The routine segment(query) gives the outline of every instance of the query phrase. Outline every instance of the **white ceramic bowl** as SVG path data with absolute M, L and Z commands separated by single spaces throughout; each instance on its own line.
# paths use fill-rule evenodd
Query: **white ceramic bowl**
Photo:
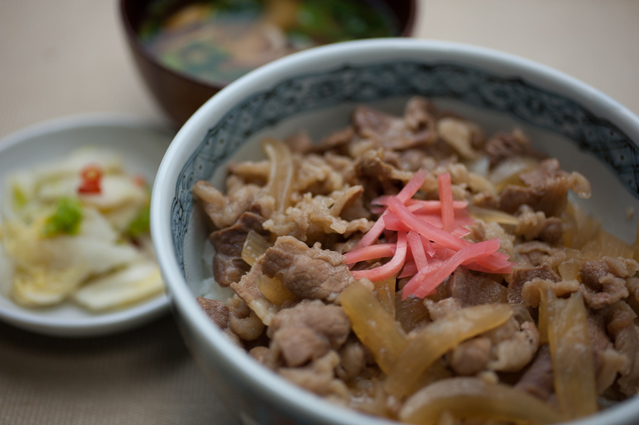
M 107 147 L 122 153 L 126 169 L 130 172 L 143 175 L 147 181 L 153 181 L 161 160 L 174 134 L 161 126 L 136 118 L 120 115 L 88 114 L 57 119 L 36 125 L 13 134 L 0 141 L 0 182 L 4 181 L 7 175 L 17 169 L 64 157 L 77 148 L 88 145 Z M 140 325 L 168 312 L 168 296 L 163 294 L 128 308 L 102 313 L 93 313 L 70 302 L 52 307 L 39 309 L 28 309 L 15 304 L 5 294 L 0 294 L 0 319 L 17 327 L 47 335 L 70 337 L 83 337 L 110 334 Z M 0 184 L 0 200 L 3 196 L 4 184 Z
M 198 179 L 209 179 L 220 185 L 225 163 L 231 158 L 248 158 L 260 155 L 256 142 L 266 135 L 280 137 L 305 128 L 315 139 L 347 124 L 350 112 L 356 103 L 364 102 L 398 114 L 410 95 L 421 95 L 480 123 L 489 133 L 519 126 L 529 134 L 538 148 L 560 159 L 564 169 L 580 171 L 592 181 L 593 197 L 581 206 L 603 220 L 605 228 L 629 242 L 634 241 L 636 222 L 626 217 L 628 207 L 638 211 L 639 177 L 639 119 L 624 107 L 598 91 L 564 74 L 524 59 L 486 49 L 443 42 L 403 39 L 351 42 L 318 48 L 279 60 L 253 72 L 228 86 L 199 109 L 177 134 L 162 162 L 156 181 L 152 203 L 152 232 L 163 273 L 168 284 L 175 313 L 187 343 L 202 369 L 211 379 L 221 399 L 243 418 L 263 424 L 303 423 L 316 424 L 388 423 L 327 403 L 279 378 L 253 361 L 224 337 L 197 305 L 195 297 L 211 290 L 204 282 L 212 273 L 202 259 L 202 246 L 207 236 L 201 214 L 192 204 L 191 187 Z M 633 399 L 580 422 L 584 424 L 616 425 L 636 423 L 639 417 L 639 399 Z

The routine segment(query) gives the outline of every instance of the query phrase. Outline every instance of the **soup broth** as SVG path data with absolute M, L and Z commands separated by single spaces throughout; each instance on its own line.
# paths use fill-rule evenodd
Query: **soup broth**
M 216 0 L 189 4 L 171 13 L 163 12 L 170 4 L 166 2 L 159 2 L 153 6 L 152 17 L 143 23 L 140 29 L 140 37 L 145 47 L 165 65 L 177 71 L 192 75 L 206 82 L 217 84 L 226 84 L 250 71 L 275 59 L 300 50 L 324 44 L 366 38 L 400 36 L 399 26 L 391 11 L 381 3 L 352 0 Z

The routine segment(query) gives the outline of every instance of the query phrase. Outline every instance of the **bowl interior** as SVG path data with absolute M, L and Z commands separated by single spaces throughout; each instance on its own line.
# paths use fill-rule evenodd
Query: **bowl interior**
M 517 59 L 447 44 L 430 44 L 422 50 L 408 51 L 417 45 L 401 42 L 407 52 L 388 55 L 390 44 L 380 47 L 380 54 L 350 60 L 345 46 L 341 55 L 335 49 L 323 48 L 324 59 L 311 52 L 257 71 L 234 84 L 206 104 L 177 136 L 174 150 L 185 149 L 189 152 L 165 158 L 162 168 L 167 170 L 158 187 L 171 201 L 167 219 L 157 226 L 167 235 L 169 226 L 173 249 L 164 251 L 170 286 L 175 294 L 178 309 L 197 326 L 213 326 L 205 321 L 195 302 L 195 296 L 204 295 L 224 299 L 229 292 L 219 290 L 211 276 L 211 247 L 206 245 L 208 230 L 203 214 L 193 206 L 191 189 L 196 180 L 205 179 L 222 188 L 226 162 L 234 160 L 263 158 L 258 142 L 265 136 L 283 137 L 304 129 L 316 140 L 346 125 L 355 104 L 365 103 L 399 116 L 408 97 L 419 95 L 480 124 L 488 135 L 518 127 L 529 135 L 535 147 L 560 160 L 563 169 L 581 171 L 592 183 L 593 195 L 589 200 L 576 200 L 584 209 L 601 220 L 604 228 L 628 242 L 634 242 L 637 225 L 629 212 L 638 210 L 639 174 L 634 171 L 639 152 L 633 137 L 639 137 L 639 120 L 613 101 L 571 78 Z M 631 413 L 639 410 L 639 400 L 619 405 L 583 423 L 628 423 Z M 254 379 L 258 385 L 280 395 L 285 394 L 265 373 Z M 343 423 L 328 410 L 309 404 L 303 407 L 318 416 Z M 293 69 L 306 59 L 328 62 L 316 71 Z M 226 352 L 221 339 L 203 331 L 210 344 L 222 352 Z M 240 376 L 248 358 L 228 359 Z M 585 92 L 581 98 L 569 94 Z M 351 53 L 358 53 L 354 43 Z M 265 397 L 275 397 L 264 390 Z M 283 70 L 280 77 L 272 76 Z
M 141 29 L 146 20 L 150 18 L 162 20 L 187 5 L 203 2 L 195 0 L 167 0 L 163 1 L 153 0 L 121 0 L 120 6 L 129 38 L 138 46 L 139 52 L 162 68 L 170 71 L 180 77 L 198 84 L 218 89 L 227 85 L 223 83 L 215 83 L 199 77 L 195 74 L 190 72 L 177 70 L 173 67 L 168 67 L 144 46 L 140 39 Z M 387 11 L 391 16 L 399 31 L 398 36 L 411 36 L 415 22 L 416 0 L 365 0 L 365 3 L 375 4 L 377 9 Z
M 164 153 L 172 138 L 173 133 L 159 126 L 134 118 L 119 116 L 88 115 L 61 119 L 38 125 L 10 136 L 0 143 L 0 200 L 4 196 L 6 188 L 4 182 L 7 176 L 16 170 L 57 159 L 63 159 L 71 152 L 80 147 L 89 145 L 105 147 L 121 154 L 127 172 L 143 175 L 148 183 L 153 181 Z M 168 311 L 168 297 L 163 294 L 131 307 L 102 313 L 93 313 L 70 302 L 47 308 L 30 309 L 19 306 L 8 298 L 9 282 L 2 282 L 0 297 L 0 318 L 16 326 L 40 333 L 59 336 L 92 336 L 119 331 L 142 323 Z
M 178 259 L 190 285 L 210 275 L 209 271 L 201 269 L 201 249 L 206 233 L 200 211 L 193 206 L 190 188 L 199 179 L 212 180 L 217 187 L 223 187 L 225 164 L 229 161 L 264 158 L 258 143 L 265 136 L 280 138 L 304 130 L 316 141 L 349 124 L 351 110 L 360 102 L 400 116 L 406 101 L 413 95 L 424 95 L 442 108 L 451 110 L 480 124 L 488 135 L 520 127 L 530 136 L 535 146 L 550 156 L 559 158 L 564 169 L 579 171 L 589 179 L 593 188 L 593 197 L 588 200 L 575 199 L 586 211 L 600 218 L 605 229 L 628 242 L 633 242 L 637 225 L 630 212 L 639 210 L 637 195 L 639 178 L 632 166 L 639 158 L 639 149 L 625 133 L 611 122 L 596 117 L 591 111 L 569 99 L 530 84 L 519 78 L 502 77 L 467 66 L 446 64 L 430 66 L 407 61 L 390 65 L 386 63 L 339 67 L 332 72 L 306 75 L 283 81 L 270 90 L 256 93 L 241 101 L 210 129 L 182 169 L 177 182 L 176 200 L 171 211 L 173 217 L 190 217 L 185 221 L 172 220 L 172 233 Z

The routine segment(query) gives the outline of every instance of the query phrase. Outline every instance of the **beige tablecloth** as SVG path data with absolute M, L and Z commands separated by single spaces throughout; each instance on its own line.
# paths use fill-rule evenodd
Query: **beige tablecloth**
M 14 425 L 31 424 L 104 424 L 151 425 L 172 424 L 193 425 L 235 423 L 214 397 L 186 349 L 171 317 L 167 316 L 147 326 L 115 336 L 81 340 L 51 338 L 28 333 L 0 323 L 0 424 Z M 1 0 L 0 8 L 0 137 L 37 122 L 66 115 L 89 112 L 110 112 L 127 113 L 158 121 L 165 119 L 141 83 L 128 54 L 118 18 L 118 3 L 113 0 Z M 464 42 L 502 50 L 544 63 L 583 80 L 639 113 L 639 85 L 636 78 L 639 65 L 639 2 L 634 0 L 421 0 L 418 18 L 417 37 Z

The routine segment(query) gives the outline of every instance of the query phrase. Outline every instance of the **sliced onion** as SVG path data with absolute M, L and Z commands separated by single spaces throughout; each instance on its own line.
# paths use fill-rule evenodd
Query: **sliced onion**
M 489 384 L 477 378 L 452 378 L 438 381 L 424 388 L 408 399 L 399 412 L 399 419 L 403 422 L 418 424 L 437 424 L 442 414 L 447 412 L 456 418 L 469 418 L 490 421 L 542 424 L 553 424 L 561 421 L 562 417 L 548 405 L 537 398 L 527 393 L 502 384 Z
M 423 373 L 439 358 L 465 340 L 497 327 L 506 322 L 514 314 L 509 304 L 487 304 L 471 307 L 467 307 L 446 316 L 426 326 L 412 337 L 405 349 L 400 354 L 388 375 L 385 385 L 386 392 L 394 396 L 400 398 L 410 394 L 415 390 Z
M 487 209 L 474 206 L 467 206 L 468 210 L 472 217 L 476 219 L 481 220 L 485 222 L 495 222 L 499 224 L 514 225 L 519 225 L 519 219 L 513 215 L 506 213 L 502 211 L 491 209 Z
M 570 419 L 576 419 L 596 413 L 598 409 L 595 370 L 592 351 L 592 347 L 587 322 L 587 311 L 580 293 L 574 293 L 567 299 L 557 298 L 551 290 L 542 291 L 540 311 L 544 311 L 546 315 L 547 334 L 551 353 L 556 396 L 563 414 Z
M 350 321 L 354 332 L 360 340 L 372 353 L 378 365 L 385 374 L 389 372 L 406 346 L 407 342 L 406 335 L 401 326 L 385 308 L 372 292 L 367 289 L 359 282 L 354 282 L 345 289 L 340 295 L 339 300 Z
M 256 231 L 251 230 L 247 235 L 242 249 L 241 256 L 243 260 L 251 266 L 257 261 L 257 259 L 265 253 L 269 246 L 269 243 L 260 235 Z
M 280 279 L 276 278 L 270 278 L 263 274 L 261 274 L 256 277 L 256 285 L 258 289 L 267 300 L 278 306 L 282 305 L 286 301 L 294 299 L 295 295 L 283 285 Z
M 271 138 L 266 138 L 262 140 L 262 146 L 266 154 L 271 161 L 270 166 L 269 181 L 267 186 L 268 192 L 275 200 L 275 207 L 277 212 L 284 212 L 291 202 L 291 196 L 293 183 L 294 169 L 293 157 L 287 145 L 279 140 Z
M 519 175 L 524 172 L 531 170 L 538 164 L 538 160 L 534 158 L 516 156 L 504 160 L 497 165 L 491 172 L 488 179 L 494 184 L 499 193 L 507 184 L 520 184 Z

